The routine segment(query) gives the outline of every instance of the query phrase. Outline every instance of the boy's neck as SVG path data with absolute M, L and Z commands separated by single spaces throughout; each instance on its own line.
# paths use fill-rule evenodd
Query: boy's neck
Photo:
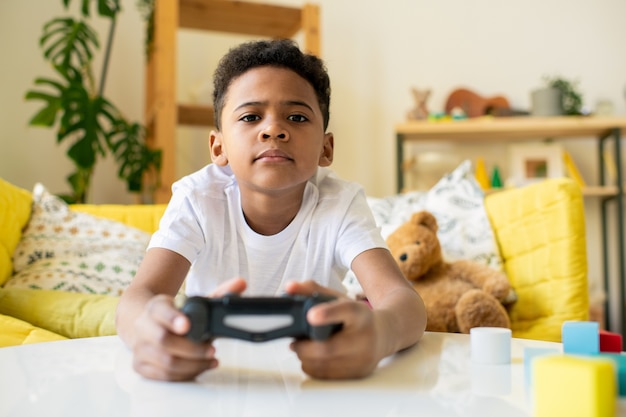
M 304 186 L 301 190 L 274 194 L 255 192 L 241 190 L 241 204 L 245 220 L 250 228 L 259 234 L 268 236 L 278 234 L 287 227 L 295 218 L 301 207 L 304 193 Z

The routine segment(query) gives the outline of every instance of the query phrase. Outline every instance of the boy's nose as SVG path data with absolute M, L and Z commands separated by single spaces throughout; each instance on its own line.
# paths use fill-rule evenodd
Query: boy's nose
M 283 140 L 287 140 L 289 136 L 287 130 L 283 128 L 280 124 L 272 123 L 265 128 L 261 133 L 261 138 L 264 140 L 274 139 Z

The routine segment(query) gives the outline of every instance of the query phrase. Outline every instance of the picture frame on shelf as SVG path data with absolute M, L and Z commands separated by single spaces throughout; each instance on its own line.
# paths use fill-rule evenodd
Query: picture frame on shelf
M 563 158 L 563 148 L 560 144 L 554 143 L 530 143 L 528 144 L 519 144 L 511 145 L 509 149 L 510 153 L 510 159 L 511 179 L 515 186 L 523 186 L 550 178 L 554 178 L 563 177 L 565 170 Z

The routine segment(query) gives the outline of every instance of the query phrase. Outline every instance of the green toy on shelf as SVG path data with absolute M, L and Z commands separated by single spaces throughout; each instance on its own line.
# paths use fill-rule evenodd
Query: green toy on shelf
M 502 188 L 503 186 L 498 166 L 496 164 L 493 169 L 491 179 L 491 187 L 494 188 Z

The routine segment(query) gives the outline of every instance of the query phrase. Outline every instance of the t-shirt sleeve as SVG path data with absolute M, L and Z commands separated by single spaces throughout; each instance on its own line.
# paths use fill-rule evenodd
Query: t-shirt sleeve
M 348 268 L 350 268 L 352 261 L 361 253 L 374 248 L 382 248 L 387 249 L 387 245 L 381 234 L 380 228 L 376 224 L 374 217 L 368 204 L 363 190 L 359 190 L 355 195 L 347 209 L 339 233 L 337 244 L 337 254 L 340 262 Z
M 175 252 L 186 258 L 191 263 L 193 263 L 204 245 L 206 240 L 200 224 L 200 220 L 189 196 L 182 191 L 174 189 L 173 195 L 159 224 L 159 228 L 153 235 L 149 243 L 148 248 L 164 248 Z

